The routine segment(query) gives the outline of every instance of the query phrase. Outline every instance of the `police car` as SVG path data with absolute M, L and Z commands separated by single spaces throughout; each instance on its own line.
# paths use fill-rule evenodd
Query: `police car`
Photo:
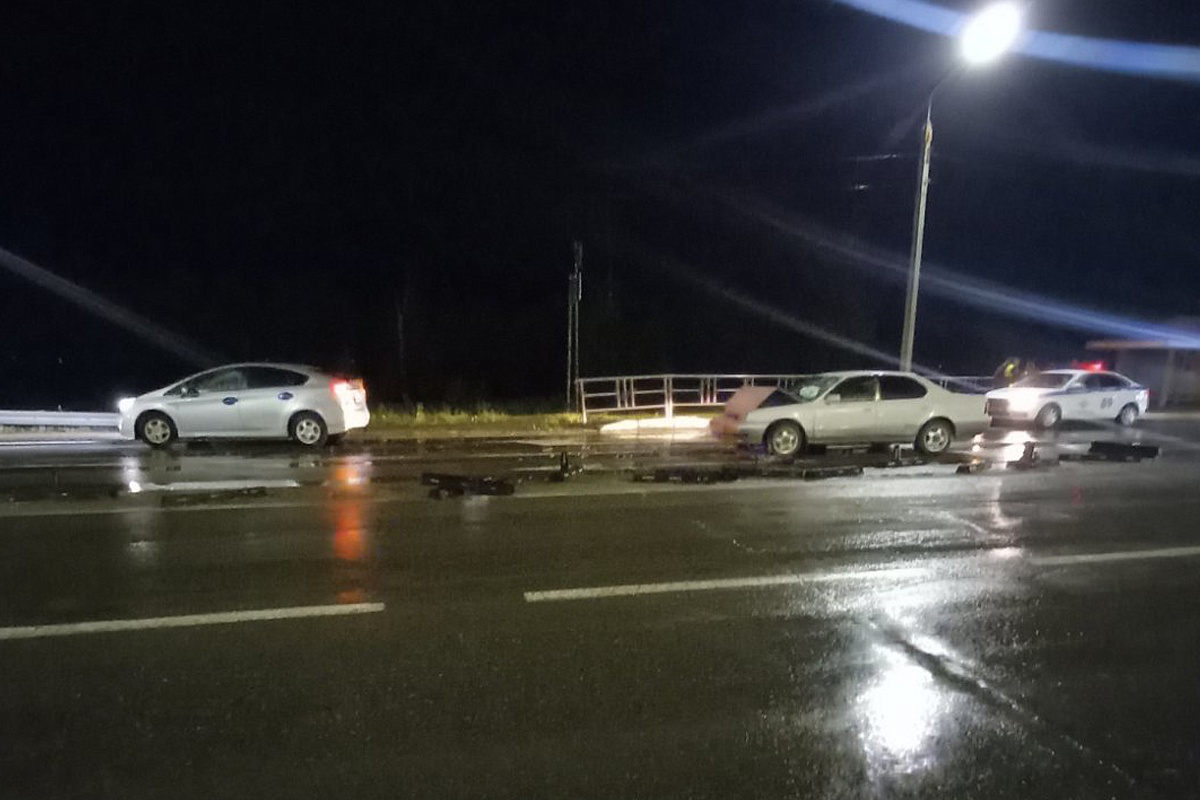
M 1064 420 L 1112 420 L 1124 426 L 1134 425 L 1148 407 L 1149 390 L 1131 380 L 1114 372 L 1073 369 L 1058 369 L 1033 374 L 1019 380 L 1010 387 L 991 391 L 986 394 L 985 412 L 995 421 L 1016 421 L 1033 422 L 1038 428 L 1051 429 Z

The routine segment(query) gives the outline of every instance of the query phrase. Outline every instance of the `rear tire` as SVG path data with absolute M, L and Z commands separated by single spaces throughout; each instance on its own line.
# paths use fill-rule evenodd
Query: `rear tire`
M 291 439 L 306 448 L 313 449 L 323 446 L 328 439 L 328 431 L 324 420 L 317 414 L 313 412 L 300 412 L 292 417 L 289 427 L 289 434 Z
M 176 426 L 168 416 L 160 412 L 145 412 L 138 418 L 135 428 L 136 436 L 152 448 L 163 448 L 172 443 L 178 436 Z
M 1037 415 L 1035 419 L 1035 424 L 1038 429 L 1045 430 L 1052 430 L 1058 426 L 1061 421 L 1062 416 L 1060 407 L 1052 403 L 1042 408 Z
M 1139 418 L 1140 413 L 1138 407 L 1134 404 L 1128 404 L 1121 409 L 1116 418 L 1116 422 L 1121 425 L 1127 427 L 1135 425 Z
M 772 424 L 768 429 L 764 438 L 768 452 L 773 455 L 786 456 L 795 456 L 803 451 L 806 441 L 804 433 L 799 424 L 792 421 L 783 421 Z
M 949 421 L 942 419 L 935 419 L 924 424 L 918 433 L 915 443 L 917 450 L 926 455 L 940 455 L 948 450 L 954 439 L 954 428 Z

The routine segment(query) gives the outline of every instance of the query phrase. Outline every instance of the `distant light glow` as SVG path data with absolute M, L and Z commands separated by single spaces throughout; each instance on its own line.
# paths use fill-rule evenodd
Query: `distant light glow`
M 0 249 L 0 267 L 30 282 L 47 290 L 95 315 L 136 335 L 185 361 L 201 366 L 209 366 L 222 360 L 198 348 L 182 337 L 83 287 L 78 285 L 4 249 Z
M 1153 77 L 1200 81 L 1200 48 L 1121 41 L 1039 31 L 1027 31 L 1015 45 L 1014 50 L 1028 56 L 1099 70 Z M 921 0 L 835 0 L 841 4 L 915 28 L 949 37 L 959 36 L 966 26 L 970 16 Z
M 1196 332 L 1110 314 L 1012 289 L 930 264 L 922 271 L 922 292 L 928 292 L 987 311 L 1072 330 L 1115 337 L 1162 342 L 1164 347 L 1182 349 L 1200 349 L 1200 336 Z M 907 260 L 850 236 L 830 230 L 819 224 L 789 212 L 783 212 L 760 203 L 724 199 L 731 206 L 768 227 L 862 268 L 878 271 L 900 282 L 906 279 L 909 269 Z
M 971 64 L 980 65 L 994 61 L 1011 48 L 1016 41 L 1021 29 L 1021 13 L 1013 3 L 997 3 L 982 10 L 968 22 L 960 35 L 960 51 L 964 59 Z

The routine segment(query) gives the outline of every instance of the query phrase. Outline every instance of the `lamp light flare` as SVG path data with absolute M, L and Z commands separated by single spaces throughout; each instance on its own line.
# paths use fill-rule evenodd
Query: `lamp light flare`
M 1006 2 L 987 6 L 967 22 L 959 37 L 960 53 L 967 62 L 974 65 L 981 65 L 994 61 L 1010 49 L 1016 41 L 1022 26 L 1022 14 L 1015 4 Z

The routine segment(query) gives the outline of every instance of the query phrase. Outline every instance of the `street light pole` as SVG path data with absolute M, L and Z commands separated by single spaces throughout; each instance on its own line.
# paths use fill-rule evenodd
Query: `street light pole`
M 916 195 L 910 265 L 908 278 L 900 358 L 900 368 L 903 372 L 911 370 L 922 257 L 933 131 L 932 122 L 932 103 L 937 86 L 929 98 L 923 134 L 922 150 Z
M 932 106 L 936 93 L 956 70 L 952 70 L 934 86 L 927 101 L 914 215 L 912 242 L 900 355 L 900 370 L 910 371 L 912 367 L 923 246 L 933 133 L 932 118 Z M 1013 45 L 1020 32 L 1021 10 L 1012 2 L 1001 2 L 983 9 L 970 20 L 960 34 L 960 55 L 968 64 L 981 65 L 995 60 Z

